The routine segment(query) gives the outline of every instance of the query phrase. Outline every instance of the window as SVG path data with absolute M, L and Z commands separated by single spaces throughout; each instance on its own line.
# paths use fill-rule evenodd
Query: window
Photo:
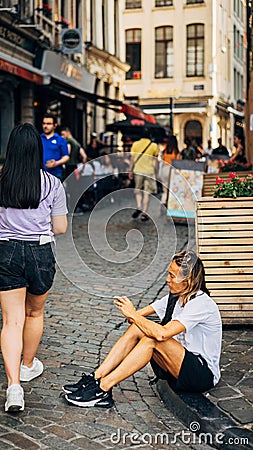
M 141 0 L 126 0 L 125 4 L 125 8 L 128 9 L 135 9 L 140 8 L 142 7 L 142 3 Z
M 156 0 L 155 3 L 155 7 L 169 6 L 173 6 L 173 0 Z
M 165 26 L 163 27 L 159 27 L 155 29 L 155 78 L 172 78 L 173 76 L 174 59 L 173 42 L 173 26 Z
M 187 62 L 186 73 L 187 77 L 198 76 L 204 76 L 204 24 L 192 24 L 187 26 Z
M 186 0 L 186 4 L 197 4 L 204 3 L 204 0 Z
M 126 61 L 132 68 L 126 73 L 126 79 L 141 79 L 141 29 L 130 29 L 126 31 Z

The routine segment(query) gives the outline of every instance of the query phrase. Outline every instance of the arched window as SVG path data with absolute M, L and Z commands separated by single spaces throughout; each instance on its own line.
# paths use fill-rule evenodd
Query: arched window
M 157 27 L 155 30 L 155 78 L 172 78 L 173 76 L 174 61 L 173 38 L 173 26 L 164 26 L 162 27 Z
M 187 77 L 200 76 L 204 75 L 204 24 L 191 24 L 187 26 L 187 52 L 186 73 Z
M 190 139 L 192 144 L 195 145 L 203 144 L 202 143 L 202 126 L 200 122 L 196 120 L 190 120 L 192 121 L 188 121 L 185 125 L 184 136 L 184 138 L 188 138 Z
M 132 67 L 126 74 L 126 79 L 141 79 L 141 29 L 130 29 L 126 31 L 126 62 Z

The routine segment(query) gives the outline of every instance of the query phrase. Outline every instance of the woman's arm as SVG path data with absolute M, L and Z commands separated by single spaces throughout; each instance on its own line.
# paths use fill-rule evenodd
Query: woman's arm
M 63 215 L 59 216 L 51 216 L 52 230 L 54 234 L 55 235 L 62 234 L 66 232 L 67 228 L 67 217 L 66 215 Z
M 137 326 L 145 335 L 158 341 L 164 341 L 185 330 L 185 328 L 183 324 L 176 320 L 173 320 L 164 326 L 151 321 L 142 316 L 136 311 L 134 306 L 130 300 L 126 297 L 115 297 L 115 303 L 117 307 L 125 317 Z
M 154 308 L 150 305 L 147 306 L 136 311 L 136 312 L 142 316 L 148 316 L 154 314 L 155 312 Z

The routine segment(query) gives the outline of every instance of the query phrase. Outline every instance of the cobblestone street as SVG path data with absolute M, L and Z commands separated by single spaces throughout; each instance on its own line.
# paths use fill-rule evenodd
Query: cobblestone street
M 173 445 L 174 434 L 186 429 L 161 402 L 154 387 L 148 385 L 152 375 L 151 368 L 147 367 L 119 385 L 114 390 L 115 407 L 109 410 L 68 406 L 61 392 L 61 385 L 74 379 L 84 371 L 91 371 L 101 361 L 117 338 L 121 335 L 127 325 L 125 321 L 113 304 L 113 296 L 117 293 L 126 294 L 138 287 L 140 293 L 132 298 L 137 307 L 144 306 L 158 296 L 164 285 L 164 277 L 168 260 L 166 252 L 171 247 L 181 249 L 187 244 L 189 231 L 187 226 L 178 226 L 176 230 L 168 222 L 166 218 L 154 213 L 154 222 L 142 223 L 131 219 L 132 209 L 125 209 L 118 213 L 109 205 L 107 209 L 102 208 L 96 211 L 96 222 L 98 230 L 105 217 L 105 212 L 111 209 L 113 214 L 107 225 L 107 236 L 109 243 L 117 253 L 126 247 L 126 233 L 134 227 L 143 235 L 143 245 L 142 249 L 134 262 L 124 264 L 110 263 L 96 254 L 90 245 L 87 230 L 90 217 L 89 213 L 73 218 L 73 234 L 75 244 L 81 257 L 94 271 L 94 281 L 102 273 L 108 277 L 109 281 L 103 285 L 89 279 L 82 280 L 82 273 L 75 273 L 81 281 L 82 289 L 75 285 L 58 269 L 56 279 L 46 307 L 45 328 L 38 355 L 45 365 L 45 370 L 42 376 L 29 383 L 24 383 L 26 407 L 24 412 L 14 415 L 4 413 L 3 408 L 5 397 L 6 383 L 2 359 L 0 377 L 1 389 L 0 438 L 0 449 L 73 449 L 137 448 L 147 449 L 174 448 L 198 448 L 198 446 L 185 445 L 178 437 Z M 128 286 L 127 277 L 131 271 L 138 274 L 148 265 L 156 253 L 159 239 L 163 239 L 164 244 L 163 257 L 160 261 L 160 267 L 151 268 L 144 284 L 135 280 Z M 82 288 L 86 284 L 97 292 L 102 291 L 100 296 L 87 292 Z M 70 261 L 66 245 L 64 258 L 75 270 L 75 260 Z M 58 245 L 61 256 L 66 241 L 66 237 L 61 237 Z M 111 280 L 114 277 L 118 289 L 111 293 Z M 129 208 L 133 207 L 130 200 Z M 159 227 L 159 237 L 156 231 Z

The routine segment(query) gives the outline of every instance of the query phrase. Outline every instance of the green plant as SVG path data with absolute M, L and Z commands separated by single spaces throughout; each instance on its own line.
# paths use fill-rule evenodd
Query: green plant
M 249 197 L 253 197 L 253 175 L 249 174 L 245 177 L 238 177 L 236 172 L 231 172 L 227 181 L 217 176 L 216 179 L 216 185 L 213 197 L 226 198 Z

